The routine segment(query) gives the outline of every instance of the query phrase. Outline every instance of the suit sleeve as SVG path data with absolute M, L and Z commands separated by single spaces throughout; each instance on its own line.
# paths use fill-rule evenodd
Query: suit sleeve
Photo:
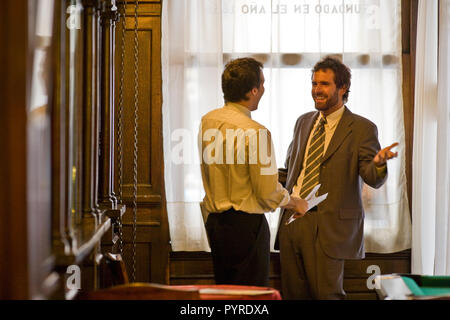
M 371 123 L 369 125 L 365 126 L 366 130 L 362 132 L 361 136 L 361 140 L 359 146 L 358 154 L 359 160 L 359 174 L 365 183 L 374 188 L 378 188 L 382 186 L 387 178 L 387 170 L 380 172 L 376 167 L 373 161 L 373 159 L 378 152 L 381 148 L 378 139 L 378 131 L 376 125 Z
M 289 164 L 290 158 L 292 154 L 293 144 L 296 139 L 295 135 L 298 134 L 299 130 L 298 131 L 301 121 L 302 117 L 299 117 L 296 122 L 295 127 L 294 125 L 293 137 L 287 151 L 287 153 L 284 165 L 285 166 L 284 170 L 286 170 L 286 173 L 289 169 Z
M 300 124 L 300 117 L 299 120 L 298 118 L 294 127 L 293 137 L 287 151 L 286 160 L 285 158 L 284 168 L 278 168 L 279 182 L 284 186 L 282 187 L 286 187 L 287 175 L 289 168 L 290 156 L 291 158 L 292 153 L 293 143 L 296 139 L 295 140 L 295 135 L 298 131 L 298 128 Z

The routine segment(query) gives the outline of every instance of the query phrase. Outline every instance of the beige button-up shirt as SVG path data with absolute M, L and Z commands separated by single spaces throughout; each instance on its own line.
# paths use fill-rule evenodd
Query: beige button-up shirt
M 278 182 L 278 174 L 270 132 L 262 125 L 251 119 L 250 111 L 244 106 L 234 103 L 227 103 L 224 107 L 211 111 L 202 118 L 198 138 L 201 161 L 201 169 L 203 185 L 206 194 L 202 203 L 207 212 L 222 212 L 231 208 L 249 213 L 255 213 L 260 214 L 274 210 L 278 207 L 286 205 L 290 199 L 288 191 Z

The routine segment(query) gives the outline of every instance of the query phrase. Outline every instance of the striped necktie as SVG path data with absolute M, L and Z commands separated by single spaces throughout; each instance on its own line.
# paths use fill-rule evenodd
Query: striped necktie
M 326 119 L 322 117 L 319 122 L 314 131 L 307 154 L 306 167 L 301 189 L 300 196 L 303 200 L 319 182 L 320 166 L 321 161 L 323 156 L 325 139 L 325 129 Z

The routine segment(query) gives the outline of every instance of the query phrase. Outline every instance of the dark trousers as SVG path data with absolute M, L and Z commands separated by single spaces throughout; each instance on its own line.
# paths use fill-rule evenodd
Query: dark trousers
M 232 209 L 225 212 L 209 214 L 206 224 L 206 229 L 211 249 L 216 284 L 231 284 L 242 285 L 265 286 L 269 286 L 270 244 L 270 233 L 267 221 L 264 214 L 250 214 Z

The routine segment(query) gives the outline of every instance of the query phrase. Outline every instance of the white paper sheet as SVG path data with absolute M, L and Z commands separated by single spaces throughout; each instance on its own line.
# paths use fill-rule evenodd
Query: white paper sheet
M 307 212 L 312 208 L 316 206 L 327 198 L 328 193 L 326 193 L 318 197 L 315 196 L 316 192 L 317 192 L 321 185 L 322 184 L 317 184 L 312 190 L 305 199 L 308 203 Z M 295 213 L 291 215 L 291 216 L 286 223 L 286 225 L 287 225 L 293 222 L 298 217 L 295 217 Z

